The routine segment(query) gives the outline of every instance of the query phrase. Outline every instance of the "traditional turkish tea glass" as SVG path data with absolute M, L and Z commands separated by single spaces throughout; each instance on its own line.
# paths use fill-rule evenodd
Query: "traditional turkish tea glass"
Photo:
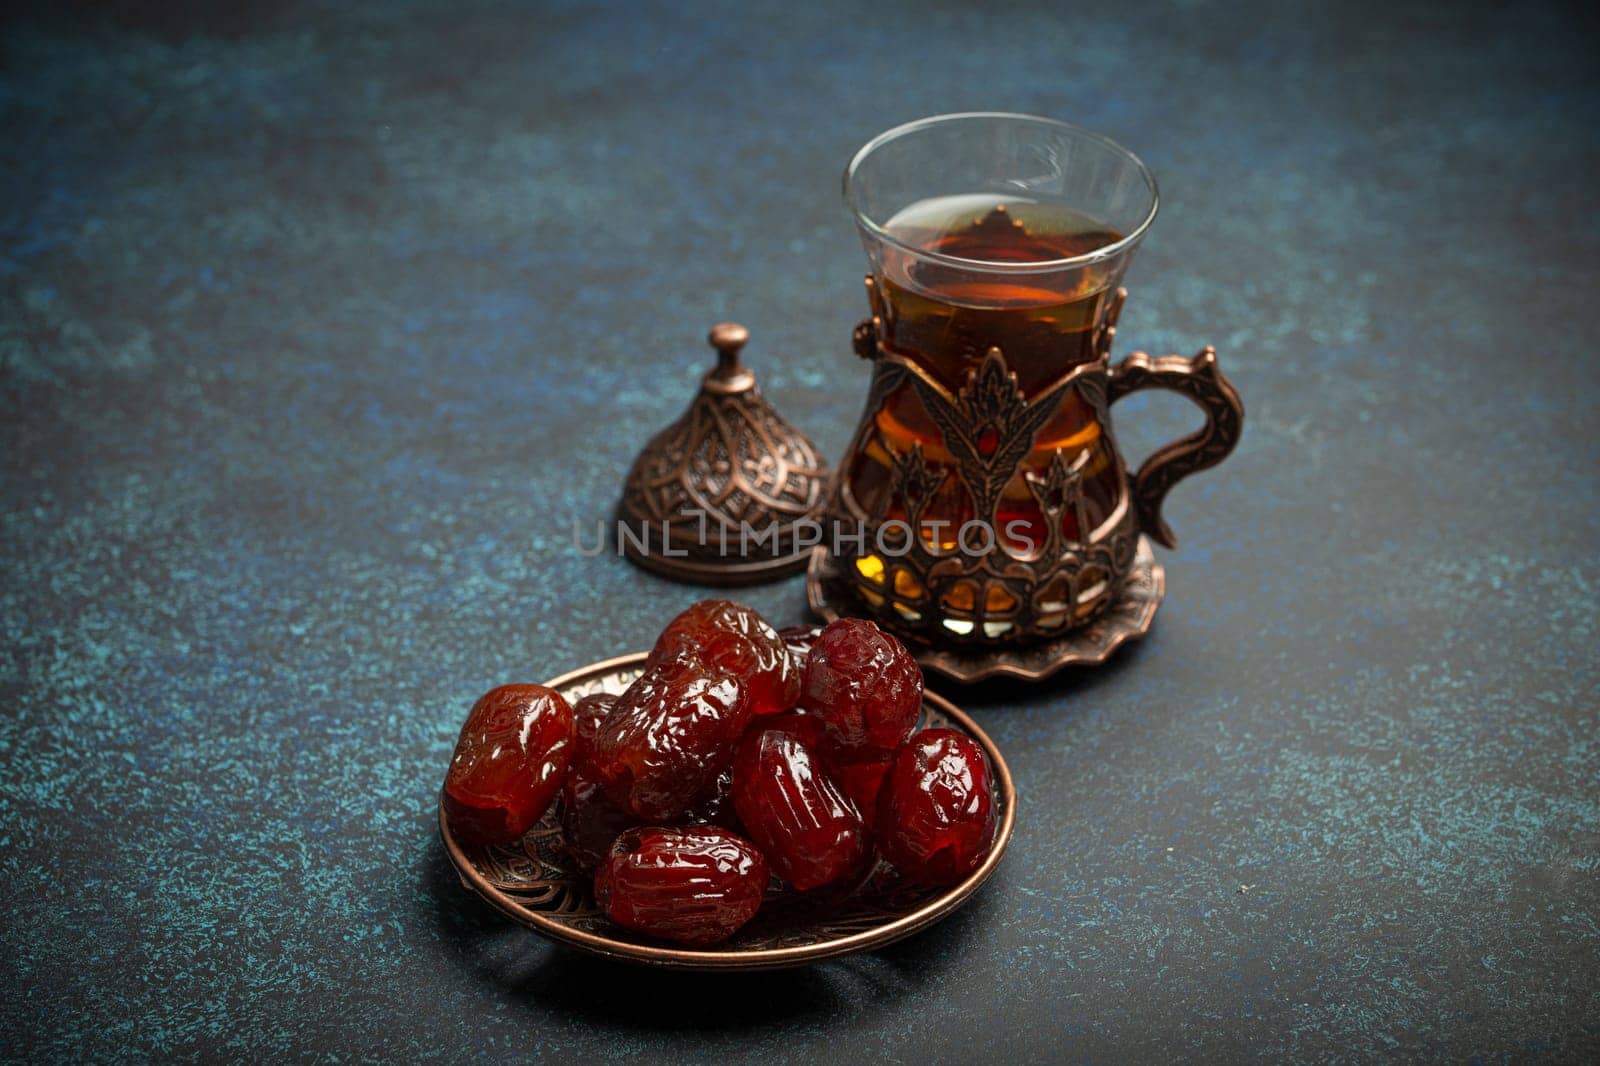
M 836 543 L 834 551 L 865 610 L 907 636 L 939 644 L 1005 644 L 1056 636 L 1104 611 L 1133 562 L 1140 533 L 1172 546 L 1158 508 L 1167 489 L 1184 475 L 1222 460 L 1237 439 L 1243 409 L 1208 348 L 1193 359 L 1135 354 L 1114 368 L 1109 362 L 1124 272 L 1158 210 L 1157 182 L 1138 157 L 1105 137 L 1056 121 L 1016 114 L 941 115 L 892 129 L 863 146 L 846 169 L 844 189 L 872 266 L 867 282 L 872 318 L 857 328 L 856 349 L 875 364 L 867 408 L 835 482 L 835 520 L 864 526 L 868 536 Z M 1208 415 L 1205 430 L 1158 451 L 1131 480 L 1113 438 L 1109 405 L 1127 392 L 1153 385 L 1190 396 Z

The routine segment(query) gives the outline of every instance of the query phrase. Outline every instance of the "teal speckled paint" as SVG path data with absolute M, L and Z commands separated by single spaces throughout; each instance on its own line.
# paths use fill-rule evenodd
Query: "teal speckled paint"
M 1176 4 L 1082 5 L 476 3 L 207 5 L 118 0 L 91 13 L 17 15 L 0 32 L 0 627 L 0 973 L 0 1056 L 9 1059 L 643 1060 L 860 1061 L 1591 1060 L 1600 1055 L 1600 362 L 1597 43 L 1593 16 L 1557 6 Z M 1023 797 L 1012 851 L 984 892 L 938 928 L 884 951 L 787 974 L 669 979 L 568 954 L 498 920 L 459 888 L 434 838 L 433 801 L 460 721 L 481 691 L 643 646 L 697 592 L 572 548 L 572 522 L 606 518 L 633 453 L 688 402 L 719 318 L 751 326 L 748 356 L 779 408 L 837 457 L 859 416 L 867 370 L 849 351 L 865 264 L 837 192 L 843 162 L 876 131 L 924 114 L 976 107 L 1040 112 L 1101 130 L 1138 151 L 1160 176 L 1164 209 L 1132 270 L 1120 341 L 1164 353 L 1215 343 L 1250 412 L 1239 452 L 1170 499 L 1169 595 L 1150 638 L 1106 667 L 1041 686 L 955 691 L 1007 752 Z M 1181 433 L 1194 417 L 1178 400 L 1139 396 L 1116 412 L 1130 456 Z M 795 580 L 743 595 L 780 625 L 802 620 L 804 594 Z

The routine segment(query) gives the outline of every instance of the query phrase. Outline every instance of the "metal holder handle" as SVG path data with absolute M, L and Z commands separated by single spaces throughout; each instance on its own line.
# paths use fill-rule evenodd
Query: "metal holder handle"
M 1110 368 L 1107 399 L 1110 404 L 1140 389 L 1159 388 L 1178 393 L 1199 406 L 1207 419 L 1201 430 L 1159 448 L 1142 464 L 1132 479 L 1133 503 L 1142 531 L 1167 549 L 1176 548 L 1176 539 L 1160 512 L 1165 497 L 1174 485 L 1188 475 L 1217 465 L 1233 450 L 1241 434 L 1244 410 L 1238 393 L 1218 367 L 1214 347 L 1207 346 L 1193 358 L 1173 355 L 1154 358 L 1138 350 Z

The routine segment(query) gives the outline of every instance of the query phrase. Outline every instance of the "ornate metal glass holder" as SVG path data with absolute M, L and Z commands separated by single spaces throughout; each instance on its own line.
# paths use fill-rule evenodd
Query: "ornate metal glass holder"
M 1192 358 L 1135 353 L 1113 366 L 1109 355 L 1126 293 L 1120 284 L 1159 207 L 1155 176 L 1133 153 L 1100 134 L 1051 119 L 1018 114 L 969 113 L 928 117 L 884 132 L 863 146 L 845 169 L 844 192 L 870 265 L 867 286 L 871 315 L 855 332 L 856 351 L 874 364 L 867 407 L 829 493 L 831 518 L 847 530 L 811 559 L 807 596 L 817 612 L 866 614 L 912 643 L 924 665 L 967 681 L 1000 673 L 1038 679 L 1070 663 L 1098 663 L 1119 644 L 1147 632 L 1164 586 L 1147 541 L 1173 546 L 1174 538 L 1159 514 L 1165 493 L 1182 477 L 1220 462 L 1236 444 L 1244 411 L 1209 346 Z M 1207 419 L 1204 429 L 1160 449 L 1130 478 L 1112 431 L 1110 408 L 1120 398 L 1144 387 L 1174 390 L 1200 406 Z
M 875 362 L 868 411 L 849 453 L 862 451 L 880 400 L 909 382 L 937 427 L 976 520 L 998 529 L 1001 491 L 1021 472 L 1046 522 L 1043 543 L 1021 553 L 995 537 L 979 553 L 921 536 L 926 509 L 950 474 L 931 471 L 920 444 L 894 457 L 890 491 L 874 510 L 861 506 L 843 475 L 835 480 L 829 507 L 833 521 L 865 529 L 865 543 L 890 549 L 842 556 L 820 546 L 813 554 L 808 575 L 808 602 L 823 617 L 865 613 L 909 640 L 923 665 L 965 682 L 1002 674 L 1036 681 L 1068 665 L 1102 663 L 1116 647 L 1147 632 L 1164 592 L 1164 578 L 1146 538 L 1171 548 L 1176 540 L 1160 513 L 1166 492 L 1184 476 L 1220 463 L 1234 447 L 1242 426 L 1243 406 L 1209 346 L 1192 358 L 1133 353 L 1113 366 L 1108 357 L 1126 292 L 1119 290 L 1096 339 L 1097 359 L 1076 367 L 1029 401 L 999 347 L 992 347 L 953 395 L 917 364 L 880 344 L 880 316 L 861 324 L 854 335 L 857 353 Z M 1127 487 L 1110 517 L 1091 529 L 1079 474 L 1086 455 L 1056 450 L 1043 474 L 1022 469 L 1041 427 L 1072 392 L 1088 405 L 1105 434 Z M 1172 390 L 1198 404 L 1207 417 L 1202 430 L 1158 450 L 1130 480 L 1111 434 L 1110 404 L 1143 387 Z M 1080 536 L 1064 534 L 1068 515 Z

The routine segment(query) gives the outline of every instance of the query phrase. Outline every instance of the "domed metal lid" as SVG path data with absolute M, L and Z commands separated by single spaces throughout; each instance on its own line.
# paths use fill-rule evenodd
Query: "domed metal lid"
M 749 339 L 749 330 L 735 322 L 714 325 L 708 339 L 718 353 L 718 364 L 704 377 L 701 389 L 682 417 L 649 440 L 630 470 L 618 508 L 618 536 L 623 553 L 638 565 L 680 581 L 724 585 L 756 583 L 804 570 L 811 546 L 819 541 L 829 470 L 815 445 L 774 409 L 760 392 L 753 372 L 739 362 L 739 353 Z

